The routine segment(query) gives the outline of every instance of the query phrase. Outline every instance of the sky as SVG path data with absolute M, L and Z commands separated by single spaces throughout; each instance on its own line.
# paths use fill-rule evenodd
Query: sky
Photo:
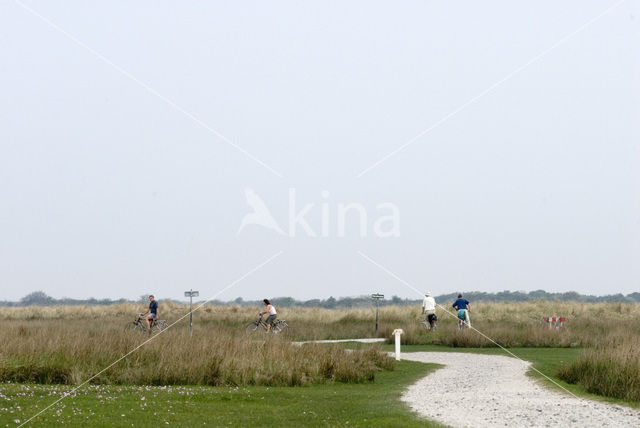
M 302 299 L 363 295 L 375 292 L 414 298 L 425 292 L 528 290 L 571 291 L 599 295 L 640 291 L 640 3 L 635 1 L 446 2 L 424 1 L 287 1 L 181 2 L 18 0 L 0 4 L 0 300 L 14 300 L 39 289 L 54 297 L 136 298 L 150 292 L 161 298 L 183 298 L 184 290 L 199 289 L 201 297 L 223 299 L 291 296 Z

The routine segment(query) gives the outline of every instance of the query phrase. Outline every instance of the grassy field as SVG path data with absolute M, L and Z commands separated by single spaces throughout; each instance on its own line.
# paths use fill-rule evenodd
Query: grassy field
M 94 388 L 106 388 L 118 397 L 117 401 L 101 403 L 96 389 L 79 396 L 75 405 L 67 404 L 62 413 L 74 418 L 73 408 L 87 417 L 90 407 L 105 425 L 121 424 L 112 419 L 122 408 L 128 425 L 132 422 L 126 415 L 143 418 L 150 415 L 136 396 L 146 385 L 174 385 L 170 389 L 156 389 L 163 401 L 156 402 L 173 422 L 184 424 L 189 416 L 182 409 L 166 410 L 171 401 L 192 397 L 193 415 L 213 409 L 207 416 L 254 423 L 254 414 L 265 413 L 274 420 L 302 410 L 301 420 L 311 424 L 310 414 L 321 415 L 331 405 L 343 406 L 342 416 L 330 425 L 346 425 L 349 419 L 366 426 L 365 414 L 378 414 L 363 402 L 396 394 L 425 366 L 403 363 L 392 370 L 392 362 L 375 348 L 349 352 L 337 345 L 318 345 L 292 346 L 290 340 L 335 339 L 373 336 L 373 309 L 339 309 L 282 308 L 279 313 L 291 326 L 290 334 L 284 337 L 265 334 L 249 337 L 244 334 L 244 325 L 255 319 L 259 308 L 207 305 L 195 314 L 194 338 L 189 338 L 186 319 L 93 380 Z M 530 302 L 517 304 L 476 303 L 471 314 L 473 325 L 575 393 L 601 395 L 624 404 L 637 405 L 640 392 L 640 304 L 586 304 L 555 302 Z M 46 400 L 33 403 L 27 398 L 36 394 L 53 397 L 57 387 L 32 383 L 76 385 L 142 343 L 148 336 L 123 332 L 124 325 L 144 308 L 130 304 L 101 307 L 44 307 L 0 308 L 0 381 L 26 384 L 3 384 L 2 393 L 12 399 L 10 406 L 19 405 L 22 410 L 34 410 Z M 433 334 L 421 330 L 419 307 L 386 307 L 381 309 L 379 336 L 389 338 L 394 328 L 403 328 L 404 351 L 439 350 L 502 354 L 501 350 L 473 331 L 457 332 L 455 318 L 439 308 L 439 330 Z M 188 312 L 186 306 L 160 302 L 160 317 L 172 323 Z M 541 327 L 542 316 L 563 315 L 567 320 L 564 330 L 546 330 Z M 304 410 L 301 391 L 314 397 L 309 411 Z M 406 410 L 398 403 L 397 420 L 409 417 Z M 260 400 L 244 403 L 241 391 Z M 394 426 L 398 421 L 392 418 L 387 423 L 382 418 L 378 422 Z M 268 400 L 274 390 L 279 399 Z M 20 388 L 35 388 L 26 393 Z M 392 350 L 389 343 L 382 350 Z
M 640 304 L 606 303 L 589 304 L 585 303 L 539 301 L 516 303 L 478 303 L 473 305 L 471 316 L 473 325 L 505 346 L 564 347 L 594 347 L 606 343 L 624 340 L 630 336 L 640 336 Z M 327 309 L 294 307 L 279 309 L 279 318 L 286 318 L 292 329 L 292 338 L 296 340 L 337 339 L 374 336 L 375 309 Z M 0 308 L 0 320 L 10 326 L 18 326 L 20 321 L 35 321 L 60 320 L 73 324 L 95 324 L 96 330 L 121 327 L 137 313 L 146 310 L 144 305 L 123 304 L 106 306 L 10 307 Z M 463 336 L 454 334 L 456 318 L 438 307 L 440 333 L 426 336 L 418 323 L 422 320 L 419 307 L 401 306 L 391 306 L 380 308 L 379 337 L 390 337 L 394 328 L 404 328 L 403 344 L 435 344 L 451 346 L 476 347 L 495 346 L 477 334 Z M 205 305 L 194 314 L 196 335 L 209 337 L 220 331 L 228 331 L 237 335 L 245 324 L 255 319 L 259 307 L 223 306 Z M 172 322 L 188 313 L 188 306 L 160 301 L 160 317 Z M 566 329 L 560 332 L 541 329 L 542 317 L 550 315 L 563 315 L 567 318 Z M 185 331 L 188 325 L 185 318 L 177 327 Z M 442 302 L 443 306 L 451 311 L 450 302 Z
M 169 425 L 190 426 L 344 426 L 417 427 L 439 427 L 440 425 L 420 419 L 398 400 L 405 386 L 428 374 L 436 366 L 404 361 L 396 364 L 394 370 L 381 372 L 374 383 L 346 384 L 326 384 L 301 387 L 213 387 L 179 386 L 162 387 L 154 386 L 114 386 L 94 385 L 81 389 L 33 421 L 30 425 L 46 427 L 60 424 L 76 426 L 164 426 Z M 66 386 L 0 384 L 0 426 L 13 426 L 38 412 L 70 388 Z

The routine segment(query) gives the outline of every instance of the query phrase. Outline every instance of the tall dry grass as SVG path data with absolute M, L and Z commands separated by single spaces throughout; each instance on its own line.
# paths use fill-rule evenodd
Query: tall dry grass
M 518 303 L 473 303 L 471 315 L 472 325 L 504 346 L 592 347 L 632 335 L 640 335 L 640 304 L 608 303 L 585 303 L 538 301 Z M 291 328 L 292 338 L 296 340 L 339 339 L 374 336 L 375 309 L 335 309 L 295 308 L 279 308 L 279 318 L 286 318 Z M 402 338 L 404 344 L 433 344 L 474 347 L 495 345 L 478 334 L 456 333 L 457 321 L 447 301 L 442 305 L 450 309 L 452 315 L 447 314 L 443 309 L 438 308 L 439 330 L 434 334 L 426 334 L 419 324 L 422 319 L 419 307 L 395 306 L 380 308 L 378 337 L 390 337 L 393 329 L 402 328 L 405 332 Z M 0 308 L 0 319 L 4 322 L 14 320 L 84 320 L 98 324 L 116 322 L 123 323 L 146 307 L 130 304 L 121 305 Z M 213 330 L 237 334 L 245 324 L 255 319 L 259 308 L 245 307 L 234 305 L 223 306 L 205 305 L 194 314 L 196 334 L 201 335 Z M 160 317 L 173 322 L 188 312 L 188 306 L 161 302 Z M 561 331 L 541 329 L 542 317 L 550 315 L 562 315 L 566 317 L 566 328 Z M 186 329 L 186 318 L 177 328 Z
M 191 338 L 182 331 L 170 329 L 95 378 L 92 382 L 99 383 L 164 385 L 171 384 L 241 385 L 265 385 L 294 386 L 327 381 L 358 382 L 373 380 L 376 370 L 392 368 L 387 356 L 374 349 L 363 352 L 348 352 L 337 346 L 308 345 L 296 346 L 278 336 L 265 334 L 258 338 L 211 329 L 208 334 L 200 334 Z M 147 339 L 147 335 L 134 332 L 125 333 L 120 322 L 113 320 L 50 319 L 25 321 L 4 321 L 0 329 L 0 381 L 77 384 L 103 369 Z
M 539 301 L 520 303 L 481 303 L 472 304 L 471 318 L 472 326 L 503 346 L 512 347 L 520 346 L 531 347 L 591 347 L 614 340 L 619 340 L 630 335 L 640 335 L 640 304 L 601 303 L 595 304 Z M 457 320 L 453 309 L 446 308 L 449 313 L 439 307 L 437 311 L 439 319 L 437 332 L 433 334 L 425 334 L 418 322 L 422 320 L 418 309 L 391 308 L 383 314 L 385 321 L 383 335 L 389 338 L 394 328 L 401 327 L 405 332 L 402 338 L 404 344 L 435 344 L 456 347 L 487 347 L 496 346 L 493 342 L 472 331 L 456 332 Z M 542 329 L 542 317 L 563 315 L 566 319 L 565 329 L 560 330 Z
M 586 391 L 601 395 L 632 401 L 640 402 L 640 336 L 631 336 L 619 342 L 614 342 L 591 349 L 586 350 L 578 360 L 564 367 L 558 374 L 560 378 L 570 383 L 582 385 Z

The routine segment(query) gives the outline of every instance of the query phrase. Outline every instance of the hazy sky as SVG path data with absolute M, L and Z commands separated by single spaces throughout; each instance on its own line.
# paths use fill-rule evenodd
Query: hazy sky
M 281 254 L 217 297 L 222 299 L 291 296 L 302 298 L 357 295 L 373 292 L 417 298 L 417 294 L 363 257 L 358 250 L 420 290 L 435 292 L 522 290 L 575 291 L 597 294 L 638 292 L 640 285 L 640 1 L 626 1 L 591 23 L 616 1 L 475 2 L 285 1 L 181 2 L 24 0 L 41 18 L 12 0 L 0 3 L 0 300 L 13 300 L 38 289 L 56 297 L 135 297 L 152 291 L 158 298 L 179 297 L 191 287 L 210 297 L 282 250 Z M 250 188 L 264 201 L 280 228 L 288 231 L 289 188 L 295 189 L 298 208 L 313 202 L 306 219 L 319 234 L 324 203 L 329 220 L 328 236 L 311 238 L 299 228 L 294 238 L 252 224 L 237 233 L 248 207 L 244 188 Z M 379 203 L 397 205 L 400 215 L 399 237 L 381 238 L 372 233 Z M 337 236 L 338 203 L 357 203 L 366 208 L 368 237 L 360 238 L 357 215 L 348 215 L 345 238 Z M 433 129 L 358 178 L 358 174 L 435 124 Z

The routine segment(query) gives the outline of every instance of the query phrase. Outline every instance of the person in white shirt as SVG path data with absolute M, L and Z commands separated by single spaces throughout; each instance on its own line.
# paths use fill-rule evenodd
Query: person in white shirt
M 275 308 L 270 302 L 268 299 L 263 299 L 263 302 L 265 306 L 264 310 L 260 312 L 260 315 L 263 315 L 267 313 L 269 314 L 265 322 L 267 326 L 267 330 L 269 331 L 274 323 L 277 316 L 277 313 Z
M 432 297 L 430 292 L 426 292 L 423 300 L 422 307 L 422 314 L 426 316 L 426 320 L 429 324 L 429 325 L 432 330 L 434 329 L 437 318 L 435 314 L 436 304 L 435 299 Z

